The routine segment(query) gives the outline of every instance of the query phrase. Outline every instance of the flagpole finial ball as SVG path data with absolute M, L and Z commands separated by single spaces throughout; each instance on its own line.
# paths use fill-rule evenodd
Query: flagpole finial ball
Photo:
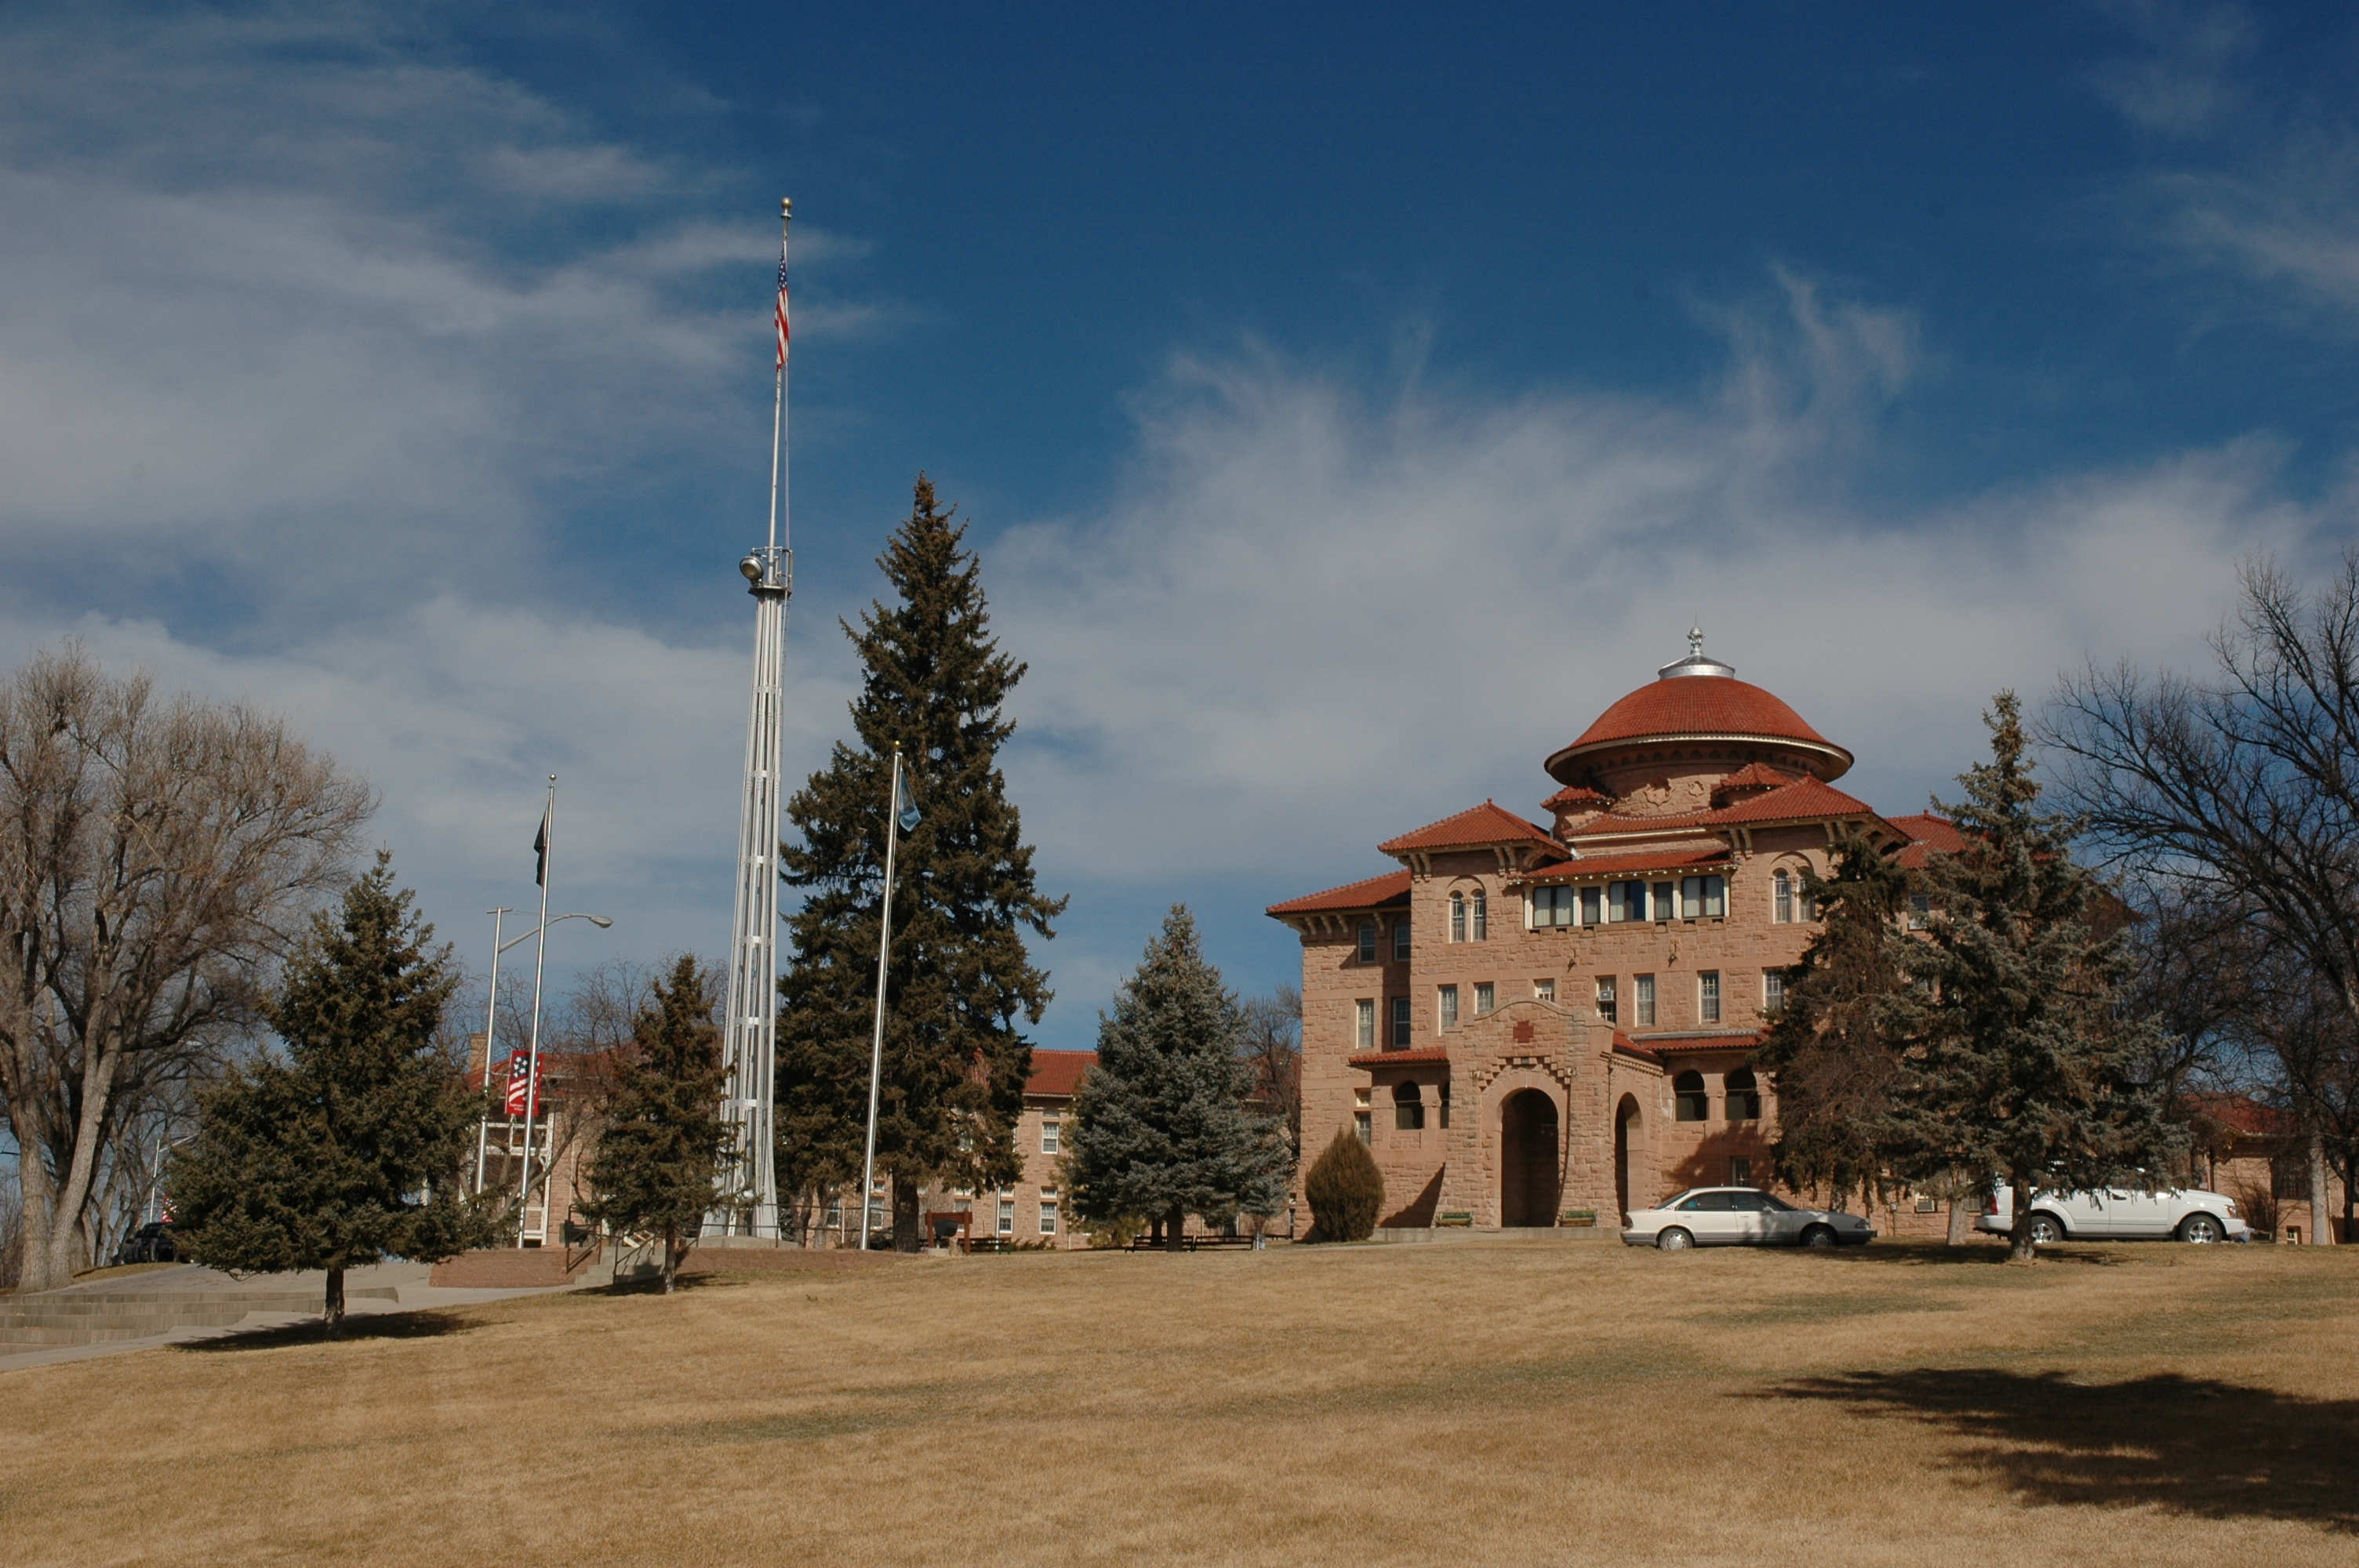
M 782 218 L 790 219 L 791 215 L 791 198 L 782 198 L 781 203 Z

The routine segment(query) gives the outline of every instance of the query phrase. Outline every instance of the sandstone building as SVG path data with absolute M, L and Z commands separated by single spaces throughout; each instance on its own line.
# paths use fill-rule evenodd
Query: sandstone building
M 1745 1064 L 1779 998 L 1783 969 L 1799 961 L 1817 928 L 1801 887 L 1805 870 L 1827 874 L 1832 842 L 1855 828 L 1912 858 L 1959 841 L 1949 825 L 1928 816 L 1886 817 L 1833 785 L 1854 761 L 1777 697 L 1703 654 L 1698 632 L 1690 651 L 1545 760 L 1555 783 L 1543 827 L 1489 801 L 1378 845 L 1397 870 L 1268 908 L 1299 934 L 1303 951 L 1303 1130 L 1306 1157 L 1344 1127 L 1366 1141 L 1387 1181 L 1386 1227 L 1618 1227 L 1619 1216 L 1690 1184 L 1767 1184 L 1775 1097 Z M 1897 1230 L 1940 1228 L 1930 1201 L 1878 1217 Z

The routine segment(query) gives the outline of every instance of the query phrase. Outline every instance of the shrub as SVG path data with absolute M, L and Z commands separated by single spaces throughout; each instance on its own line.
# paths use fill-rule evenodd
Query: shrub
M 1307 1174 L 1305 1192 L 1314 1220 L 1313 1240 L 1365 1240 L 1373 1232 L 1385 1198 L 1385 1181 L 1370 1152 L 1349 1129 L 1340 1129 Z
M 2233 1195 L 2236 1199 L 2240 1214 L 2255 1231 L 2274 1239 L 2280 1225 L 2279 1206 L 2272 1184 L 2265 1178 L 2259 1182 L 2246 1181 L 2239 1184 Z

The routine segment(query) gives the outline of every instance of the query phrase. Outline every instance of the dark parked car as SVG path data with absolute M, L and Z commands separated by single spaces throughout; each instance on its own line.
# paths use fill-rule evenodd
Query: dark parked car
M 117 1264 L 177 1261 L 178 1252 L 172 1227 L 168 1221 L 144 1223 L 126 1238 L 118 1249 L 115 1259 Z

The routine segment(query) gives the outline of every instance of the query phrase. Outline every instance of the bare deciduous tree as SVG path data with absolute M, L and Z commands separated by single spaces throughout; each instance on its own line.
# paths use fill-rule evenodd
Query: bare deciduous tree
M 1253 1098 L 1264 1102 L 1287 1128 L 1290 1162 L 1299 1162 L 1301 1136 L 1301 999 L 1298 988 L 1281 982 L 1268 996 L 1253 998 L 1243 1004 L 1245 1033 L 1242 1051 L 1254 1070 Z
M 112 679 L 75 643 L 0 680 L 0 1088 L 20 1160 L 22 1284 L 38 1290 L 69 1282 L 92 1186 L 127 1117 L 252 1024 L 261 980 L 320 897 L 340 884 L 344 859 L 374 805 L 368 792 L 268 715 L 184 696 L 159 699 L 145 675 Z
M 2061 761 L 2064 784 L 2094 839 L 2119 860 L 2177 881 L 2190 895 L 2241 915 L 2245 939 L 2291 955 L 2359 1026 L 2359 552 L 2352 553 L 2333 578 L 2311 593 L 2266 558 L 2242 568 L 2237 611 L 2211 640 L 2214 669 L 2201 680 L 2165 671 L 2150 679 L 2126 665 L 2066 680 L 2051 708 L 2044 738 Z M 2295 1098 L 2312 1141 L 2311 1198 L 2321 1219 L 2327 1204 L 2320 1104 Z M 2345 1064 L 2321 1065 L 2319 1082 L 2353 1076 Z

